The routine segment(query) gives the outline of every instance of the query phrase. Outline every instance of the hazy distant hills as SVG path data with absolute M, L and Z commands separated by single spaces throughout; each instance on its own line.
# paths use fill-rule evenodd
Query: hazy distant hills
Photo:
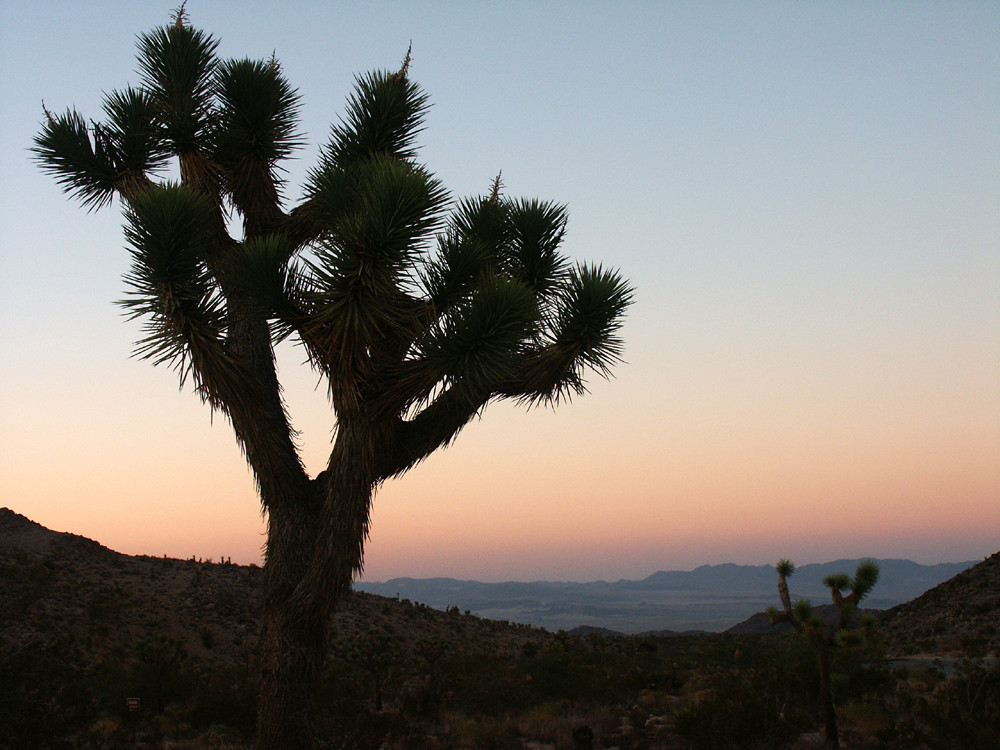
M 585 583 L 561 582 L 517 582 L 489 583 L 441 578 L 424 579 L 398 578 L 383 582 L 355 584 L 357 590 L 419 602 L 441 609 L 453 606 L 487 618 L 527 623 L 553 630 L 587 627 L 630 633 L 657 631 L 722 631 L 777 603 L 776 575 L 772 566 L 703 565 L 691 571 L 659 571 L 641 580 L 602 581 Z M 878 560 L 881 571 L 880 581 L 866 602 L 867 608 L 887 609 L 917 597 L 975 564 L 971 562 L 923 565 L 907 560 Z M 792 598 L 807 598 L 817 605 L 829 601 L 829 590 L 821 584 L 824 577 L 837 572 L 852 574 L 860 560 L 841 560 L 801 566 L 790 580 Z

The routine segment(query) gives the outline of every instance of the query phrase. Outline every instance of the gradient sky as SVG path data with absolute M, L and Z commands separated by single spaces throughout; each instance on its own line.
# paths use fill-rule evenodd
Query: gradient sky
M 305 147 L 288 172 L 294 187 L 312 164 L 359 72 L 398 67 L 412 39 L 412 73 L 433 99 L 420 157 L 458 197 L 486 191 L 499 169 L 510 194 L 556 199 L 569 205 L 568 253 L 619 267 L 638 289 L 624 332 L 627 362 L 611 383 L 592 378 L 590 394 L 554 411 L 493 405 L 448 448 L 381 490 L 375 502 L 365 578 L 444 576 L 493 580 L 641 578 L 658 569 L 688 569 L 705 563 L 767 563 L 786 556 L 803 563 L 867 555 L 933 562 L 978 559 L 1000 548 L 1000 5 L 995 2 L 802 3 L 612 2 L 270 3 L 190 1 L 191 22 L 221 38 L 223 56 L 277 57 L 302 96 Z M 0 503 L 47 526 L 84 535 L 122 552 L 259 562 L 264 529 L 252 481 L 225 419 L 211 414 L 171 371 L 129 357 L 140 328 L 118 308 L 127 261 L 118 206 L 88 215 L 31 162 L 27 151 L 46 105 L 99 117 L 102 93 L 135 81 L 135 34 L 167 22 L 173 2 L 17 2 L 3 0 L 0 30 L 2 252 L 0 256 Z M 278 360 L 308 465 L 314 474 L 325 464 L 332 425 L 324 391 L 290 345 Z

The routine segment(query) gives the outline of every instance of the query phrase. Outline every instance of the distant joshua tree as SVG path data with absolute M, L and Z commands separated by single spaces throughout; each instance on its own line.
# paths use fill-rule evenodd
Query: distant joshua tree
M 800 632 L 805 634 L 816 652 L 820 677 L 820 699 L 824 713 L 825 735 L 828 744 L 835 748 L 839 747 L 839 736 L 831 688 L 830 657 L 832 649 L 837 645 L 850 645 L 862 638 L 871 636 L 877 621 L 871 616 L 864 618 L 861 632 L 848 630 L 859 604 L 875 585 L 879 576 L 879 567 L 873 559 L 860 562 L 853 579 L 843 573 L 827 576 L 823 582 L 830 588 L 833 602 L 837 610 L 837 620 L 830 625 L 815 612 L 808 600 L 798 600 L 793 604 L 790 599 L 787 579 L 795 572 L 795 566 L 791 561 L 782 559 L 777 564 L 778 590 L 783 609 L 769 608 L 767 614 L 772 624 L 787 622 Z
M 187 654 L 183 641 L 159 631 L 150 635 L 137 639 L 133 645 L 133 650 L 139 663 L 152 682 L 155 693 L 155 707 L 158 712 L 163 712 L 165 705 L 166 686 L 170 678 L 178 672 Z
M 42 167 L 90 210 L 121 200 L 131 261 L 125 309 L 146 324 L 139 355 L 177 368 L 182 384 L 189 376 L 203 400 L 227 417 L 255 477 L 267 522 L 258 745 L 263 750 L 301 750 L 313 746 L 314 698 L 327 648 L 331 616 L 361 569 L 375 490 L 448 444 L 493 401 L 510 400 L 524 405 L 553 404 L 584 391 L 588 370 L 606 376 L 621 357 L 620 325 L 633 297 L 631 287 L 615 270 L 572 262 L 560 251 L 567 220 L 566 207 L 546 200 L 507 198 L 498 177 L 484 196 L 455 201 L 417 158 L 416 136 L 422 129 L 428 98 L 410 78 L 410 54 L 398 69 L 361 76 L 295 207 L 286 205 L 283 164 L 304 141 L 298 130 L 299 97 L 275 58 L 219 60 L 216 38 L 190 26 L 182 4 L 170 24 L 138 37 L 139 85 L 105 95 L 104 122 L 92 122 L 74 110 L 46 116 L 33 150 Z M 336 429 L 327 467 L 315 478 L 306 473 L 278 383 L 274 346 L 289 336 L 298 340 L 311 365 L 326 383 Z M 179 181 L 157 179 L 172 166 Z
M 335 640 L 332 644 L 332 650 L 341 659 L 368 674 L 372 682 L 375 712 L 383 711 L 385 685 L 389 683 L 391 675 L 401 662 L 402 641 L 396 633 L 390 630 L 370 628 L 358 636 Z

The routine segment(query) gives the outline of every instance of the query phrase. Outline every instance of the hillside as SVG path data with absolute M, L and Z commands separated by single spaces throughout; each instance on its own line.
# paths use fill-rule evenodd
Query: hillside
M 112 659 L 131 660 L 134 643 L 143 636 L 158 633 L 181 641 L 188 656 L 202 663 L 237 664 L 256 648 L 260 613 L 259 590 L 261 568 L 206 560 L 182 560 L 120 554 L 82 536 L 51 531 L 4 507 L 0 512 L 0 601 L 7 603 L 0 610 L 0 647 L 15 650 L 50 640 L 55 634 L 73 646 L 74 658 L 83 666 Z M 515 653 L 526 640 L 543 636 L 541 632 L 472 617 L 356 592 L 336 616 L 333 632 L 349 638 L 363 622 L 366 628 L 397 630 L 405 643 L 447 636 L 458 644 L 477 643 L 477 648 Z
M 222 719 L 221 730 L 235 739 L 252 734 L 256 701 L 260 568 L 220 562 L 123 555 L 78 535 L 51 531 L 4 507 L 0 518 L 0 750 L 27 748 L 122 747 L 137 719 L 148 736 L 142 747 L 163 747 L 156 738 L 208 733 L 208 747 L 229 747 L 211 727 Z M 541 649 L 555 637 L 544 631 L 355 592 L 335 616 L 330 658 L 349 685 L 361 685 L 402 672 L 418 673 L 446 653 L 451 660 L 505 661 L 522 652 Z M 125 707 L 131 697 L 141 697 L 141 710 L 134 715 Z
M 888 642 L 897 652 L 956 653 L 976 656 L 1000 651 L 1000 551 L 909 602 L 894 607 L 885 613 L 882 622 L 882 629 Z
M 0 599 L 8 604 L 0 610 L 0 638 L 6 646 L 23 646 L 57 630 L 78 645 L 78 657 L 85 663 L 129 656 L 132 645 L 141 635 L 158 632 L 183 640 L 187 654 L 207 662 L 231 663 L 256 647 L 260 567 L 219 562 L 122 555 L 79 535 L 51 531 L 8 509 L 0 509 Z M 659 572 L 641 581 L 598 582 L 591 584 L 537 582 L 492 584 L 446 579 L 400 579 L 361 587 L 387 593 L 385 597 L 358 591 L 338 616 L 334 632 L 353 633 L 360 621 L 403 630 L 414 642 L 463 629 L 465 638 L 515 652 L 533 629 L 520 626 L 507 628 L 492 620 L 458 615 L 458 611 L 523 614 L 526 607 L 558 614 L 572 632 L 671 633 L 695 623 L 717 622 L 720 616 L 739 623 L 727 631 L 734 634 L 767 632 L 758 622 L 761 610 L 774 603 L 773 572 L 769 566 L 703 566 L 691 572 Z M 901 648 L 938 652 L 997 648 L 1000 617 L 1000 556 L 1000 552 L 977 564 L 922 566 L 906 561 L 880 561 L 884 575 L 877 588 L 889 587 L 898 592 L 918 588 L 956 568 L 962 571 L 906 603 L 887 609 L 883 623 L 887 639 Z M 839 561 L 822 565 L 806 565 L 797 570 L 793 598 L 807 597 L 820 606 L 829 595 L 817 582 L 832 569 L 849 570 L 854 561 Z M 677 614 L 680 628 L 641 627 L 668 612 Z M 887 596 L 877 590 L 865 605 L 876 610 Z M 644 592 L 644 598 L 628 606 L 627 592 Z M 741 596 L 726 595 L 725 586 L 735 586 Z M 607 618 L 618 628 L 592 623 Z M 655 600 L 672 592 L 671 604 Z M 633 611 L 641 615 L 634 622 L 626 619 Z

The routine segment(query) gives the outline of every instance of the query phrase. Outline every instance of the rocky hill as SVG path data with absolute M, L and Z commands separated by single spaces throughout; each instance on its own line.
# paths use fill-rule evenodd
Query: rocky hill
M 241 651 L 253 648 L 258 616 L 258 568 L 198 561 L 125 556 L 75 534 L 53 532 L 7 509 L 0 509 L 0 599 L 8 604 L 0 610 L 0 637 L 4 648 L 22 648 L 59 638 L 72 647 L 73 657 L 83 666 L 112 659 L 130 659 L 132 646 L 143 635 L 157 632 L 182 641 L 187 652 L 206 662 L 229 662 L 237 659 Z
M 260 611 L 260 568 L 206 560 L 182 560 L 120 554 L 82 536 L 52 531 L 4 507 L 0 512 L 0 616 L 0 650 L 9 653 L 42 646 L 58 640 L 80 667 L 117 660 L 129 662 L 140 639 L 155 634 L 180 642 L 186 655 L 202 665 L 243 663 L 256 650 Z M 391 630 L 405 644 L 412 645 L 421 640 L 446 638 L 461 649 L 464 643 L 495 652 L 517 652 L 526 641 L 549 636 L 545 631 L 467 616 L 453 609 L 445 613 L 428 607 L 357 592 L 335 618 L 334 633 L 349 638 L 364 623 L 366 631 Z
M 977 656 L 1000 651 L 1000 551 L 913 600 L 888 610 L 883 617 L 882 628 L 887 642 L 898 652 L 953 653 Z

